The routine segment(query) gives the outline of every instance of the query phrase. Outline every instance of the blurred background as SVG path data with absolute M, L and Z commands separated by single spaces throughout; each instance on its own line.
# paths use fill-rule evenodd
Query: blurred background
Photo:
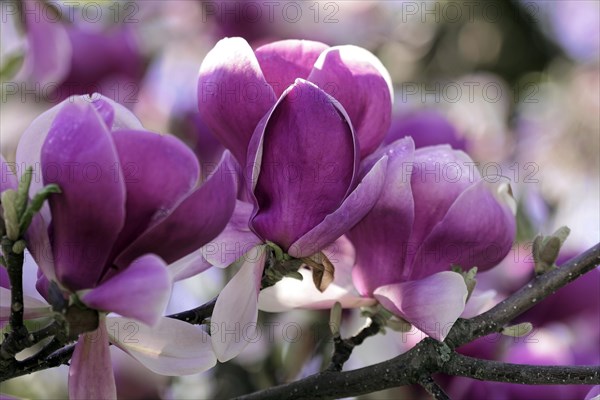
M 488 292 L 490 306 L 511 293 L 532 276 L 531 243 L 536 232 L 550 233 L 562 225 L 568 225 L 572 232 L 564 247 L 564 260 L 600 241 L 600 1 L 477 1 L 239 1 L 147 0 L 9 1 L 1 1 L 0 52 L 0 143 L 4 157 L 12 161 L 20 135 L 36 116 L 71 95 L 101 93 L 133 110 L 147 129 L 179 136 L 195 151 L 202 165 L 213 165 L 222 149 L 197 114 L 197 72 L 205 54 L 224 36 L 243 36 L 254 48 L 270 41 L 293 38 L 317 40 L 330 45 L 355 44 L 366 48 L 378 56 L 391 74 L 395 91 L 394 118 L 387 140 L 412 135 L 418 146 L 447 143 L 468 153 L 491 181 L 501 175 L 510 179 L 518 205 L 518 242 L 501 266 L 480 276 L 479 285 Z M 327 312 L 296 311 L 284 314 L 261 314 L 262 334 L 237 358 L 202 375 L 173 378 L 161 377 L 137 367 L 136 363 L 120 352 L 113 353 L 120 399 L 226 398 L 293 380 L 318 371 L 327 362 L 332 349 Z M 522 317 L 534 323 L 534 332 L 525 338 L 487 337 L 463 349 L 466 354 L 506 361 L 543 364 L 600 364 L 600 273 L 596 271 L 559 292 Z M 528 387 L 439 377 L 453 398 L 534 399 L 583 399 L 590 387 Z M 66 367 L 4 382 L 0 392 L 23 398 L 66 398 Z M 422 338 L 415 332 L 404 334 L 392 331 L 367 340 L 345 365 L 348 369 L 369 365 L 405 351 Z M 168 312 L 191 308 L 214 297 L 229 279 L 219 269 L 179 283 Z M 362 397 L 367 398 L 428 398 L 417 388 L 400 388 Z M 345 313 L 342 334 L 354 335 L 364 322 L 358 312 Z

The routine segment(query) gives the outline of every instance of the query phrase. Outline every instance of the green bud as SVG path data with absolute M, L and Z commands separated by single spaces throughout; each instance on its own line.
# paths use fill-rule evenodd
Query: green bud
M 567 226 L 562 226 L 555 231 L 552 236 L 557 237 L 560 241 L 561 246 L 563 245 L 569 235 L 571 231 Z
M 31 184 L 33 167 L 28 167 L 25 172 L 22 176 L 18 186 L 16 204 L 18 217 L 21 218 L 25 211 L 28 203 L 29 197 L 28 199 L 30 184 Z
M 5 222 L 6 236 L 11 240 L 15 241 L 19 238 L 20 234 L 18 214 L 17 207 L 17 193 L 14 189 L 10 189 L 3 191 L 0 198 L 2 203 L 3 211 L 3 217 Z
M 22 254 L 24 251 L 26 247 L 26 243 L 25 241 L 21 239 L 22 240 L 18 240 L 13 244 L 12 251 L 16 254 Z
M 329 325 L 332 335 L 336 336 L 340 335 L 339 329 L 341 325 L 342 313 L 342 307 L 340 302 L 336 302 L 331 309 L 330 316 Z
M 506 327 L 503 328 L 501 332 L 502 335 L 513 337 L 521 337 L 526 335 L 530 333 L 533 329 L 533 325 L 529 322 L 526 322 Z
M 386 325 L 391 329 L 398 332 L 408 332 L 412 329 L 412 325 L 407 321 L 399 317 L 393 317 L 386 322 Z
M 34 197 L 31 201 L 23 214 L 20 219 L 20 227 L 23 232 L 27 230 L 35 213 L 37 213 L 41 208 L 45 200 L 52 194 L 61 193 L 59 186 L 55 184 L 51 184 L 46 186 L 36 193 Z

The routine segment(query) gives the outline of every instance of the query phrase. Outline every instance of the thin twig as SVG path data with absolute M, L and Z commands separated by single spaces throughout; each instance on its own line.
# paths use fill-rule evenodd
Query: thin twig
M 418 381 L 419 385 L 423 387 L 435 400 L 450 400 L 450 398 L 439 385 L 435 382 L 431 376 L 425 375 Z
M 380 331 L 381 327 L 378 323 L 373 320 L 371 320 L 370 324 L 365 327 L 356 335 L 350 338 L 342 339 L 338 334 L 334 339 L 334 353 L 331 362 L 327 368 L 328 371 L 341 371 L 345 362 L 349 359 L 355 346 L 361 345 L 367 337 L 376 335 Z

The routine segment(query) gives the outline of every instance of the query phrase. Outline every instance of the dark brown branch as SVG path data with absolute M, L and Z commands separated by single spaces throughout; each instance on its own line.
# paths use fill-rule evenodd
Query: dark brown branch
M 537 277 L 517 292 L 487 312 L 469 320 L 459 320 L 453 327 L 444 344 L 428 338 L 422 341 L 409 351 L 390 360 L 360 369 L 344 372 L 325 371 L 295 382 L 274 387 L 242 397 L 244 399 L 274 399 L 282 397 L 290 399 L 323 399 L 354 396 L 394 387 L 417 383 L 427 373 L 443 372 L 450 375 L 455 375 L 453 369 L 444 365 L 457 355 L 451 350 L 459 346 L 491 333 L 498 332 L 512 320 L 554 292 L 600 264 L 600 243 L 556 269 Z M 583 379 L 572 383 L 587 384 L 600 384 L 597 374 L 598 367 L 582 367 L 585 369 L 568 371 L 562 366 L 527 366 L 529 375 L 520 374 L 524 366 L 485 379 L 525 384 L 538 384 L 539 374 L 543 373 L 554 378 L 550 380 L 544 380 L 544 384 L 564 384 L 563 380 L 571 379 L 568 374 L 576 372 L 587 376 Z M 456 371 L 456 375 L 469 376 L 468 362 Z
M 193 324 L 201 324 L 212 315 L 218 296 L 208 302 L 196 308 L 186 311 L 179 313 L 173 314 L 166 317 L 176 319 Z
M 433 379 L 431 376 L 423 376 L 418 382 L 420 386 L 421 386 L 431 395 L 433 399 L 438 400 L 450 400 L 450 398 L 443 390 Z
M 485 381 L 491 381 L 533 385 L 566 384 L 578 384 L 595 385 L 600 384 L 600 366 L 539 366 L 512 364 L 495 361 L 478 359 L 454 353 L 449 361 L 444 364 L 442 372 L 455 376 L 463 376 Z
M 349 359 L 355 346 L 361 345 L 367 337 L 376 335 L 380 331 L 381 327 L 377 322 L 371 320 L 371 323 L 360 331 L 357 335 L 349 338 L 343 339 L 339 336 L 334 337 L 334 353 L 330 364 L 327 369 L 330 371 L 341 371 L 345 362 Z

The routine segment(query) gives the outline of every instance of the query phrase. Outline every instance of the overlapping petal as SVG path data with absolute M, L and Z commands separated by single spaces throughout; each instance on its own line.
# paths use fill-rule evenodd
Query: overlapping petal
M 255 336 L 258 313 L 258 299 L 263 271 L 266 257 L 266 246 L 262 245 L 254 248 L 245 255 L 243 255 L 241 268 L 221 292 L 217 300 L 211 319 L 211 338 L 214 350 L 219 361 L 226 362 L 239 354 Z
M 147 368 L 156 373 L 171 376 L 188 375 L 203 372 L 216 365 L 216 359 L 212 349 L 210 336 L 199 326 L 195 326 L 179 320 L 167 318 L 161 318 L 156 326 L 152 327 L 126 318 L 112 317 L 106 319 L 111 342 L 137 360 Z
M 341 103 L 349 115 L 357 135 L 360 148 L 360 156 L 363 158 L 374 151 L 382 142 L 390 127 L 393 95 L 393 88 L 389 74 L 379 59 L 367 50 L 356 46 L 346 45 L 332 47 L 322 52 L 316 62 L 313 69 L 307 79 L 316 84 Z
M 123 226 L 125 215 L 125 187 L 117 168 L 118 158 L 111 135 L 103 121 L 91 105 L 80 102 L 65 104 L 56 116 L 49 131 L 41 151 L 42 172 L 44 184 L 56 183 L 61 188 L 62 194 L 50 196 L 49 201 L 52 217 L 52 247 L 54 251 L 56 274 L 61 283 L 74 290 L 92 287 L 99 279 L 113 244 Z
M 255 54 L 266 80 L 273 89 L 276 96 L 278 97 L 298 78 L 307 79 L 312 69 L 320 54 L 330 46 L 317 41 L 289 39 L 270 43 L 260 47 L 255 50 Z
M 371 296 L 376 287 L 406 280 L 404 265 L 414 218 L 414 204 L 410 185 L 414 148 L 414 144 L 411 138 L 403 138 L 370 157 L 376 157 L 383 153 L 388 157 L 387 171 L 384 185 L 375 205 L 359 223 L 351 229 L 348 235 L 353 242 L 357 249 L 357 264 L 353 272 L 354 281 L 361 294 Z
M 108 335 L 104 321 L 100 321 L 100 325 L 96 331 L 86 333 L 81 335 L 75 347 L 70 363 L 68 383 L 69 394 L 69 398 L 74 399 L 116 399 L 117 395 L 109 348 Z
M 245 165 L 247 147 L 256 125 L 277 100 L 272 88 L 266 81 L 255 54 L 247 42 L 241 38 L 225 38 L 218 42 L 215 46 L 206 56 L 200 68 L 198 86 L 198 105 L 201 116 L 213 133 L 233 154 L 241 165 Z
M 172 283 L 167 267 L 163 260 L 154 255 L 146 255 L 137 259 L 129 266 L 117 275 L 112 277 L 98 286 L 82 294 L 81 301 L 93 309 L 115 312 L 126 317 L 133 318 L 153 327 L 158 322 L 164 311 L 170 298 Z
M 461 275 L 448 271 L 443 271 L 419 280 L 409 281 L 382 286 L 374 291 L 375 298 L 387 309 L 406 320 L 431 337 L 440 341 L 444 340 L 454 323 L 463 312 L 467 295 L 467 288 Z
M 149 253 L 157 254 L 167 262 L 171 263 L 196 250 L 217 236 L 224 228 L 233 212 L 237 188 L 235 178 L 232 174 L 229 158 L 230 154 L 226 151 L 218 168 L 205 183 L 182 200 L 165 216 L 158 220 L 118 256 L 115 264 L 123 268 L 139 255 Z
M 262 143 L 258 151 L 261 156 L 258 161 L 260 172 L 254 190 L 258 209 L 251 222 L 254 231 L 263 238 L 275 239 L 286 251 L 292 243 L 319 223 L 328 215 L 337 209 L 347 194 L 353 181 L 356 165 L 357 150 L 351 125 L 343 110 L 336 101 L 312 83 L 299 79 L 282 96 L 270 115 L 262 132 L 257 130 L 256 135 L 262 135 Z

